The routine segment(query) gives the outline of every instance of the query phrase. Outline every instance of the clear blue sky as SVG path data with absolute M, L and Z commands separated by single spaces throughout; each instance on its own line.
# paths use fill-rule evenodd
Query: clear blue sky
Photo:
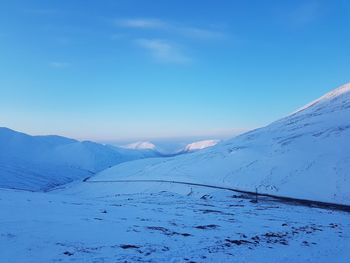
M 58 134 L 82 139 L 107 140 L 189 136 L 227 136 L 241 130 L 259 127 L 287 114 L 331 89 L 350 81 L 350 0 L 292 0 L 288 1 L 256 0 L 239 1 L 189 0 L 155 0 L 149 1 L 119 0 L 50 0 L 1 1 L 0 8 L 0 126 L 5 126 L 33 134 Z

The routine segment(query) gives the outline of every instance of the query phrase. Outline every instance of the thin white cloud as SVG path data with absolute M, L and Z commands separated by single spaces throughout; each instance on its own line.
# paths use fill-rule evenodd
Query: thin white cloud
M 124 19 L 116 20 L 115 24 L 119 27 L 127 28 L 140 29 L 157 30 L 169 32 L 186 37 L 204 39 L 214 39 L 223 37 L 224 33 L 220 31 L 201 28 L 190 26 L 186 26 L 179 24 L 171 23 L 158 19 L 134 18 L 136 19 Z
M 140 47 L 148 51 L 155 60 L 159 62 L 185 64 L 193 60 L 183 51 L 183 48 L 176 44 L 177 40 L 169 41 L 163 39 L 165 33 L 168 39 L 169 35 L 175 38 L 190 39 L 188 38 L 196 39 L 201 41 L 206 40 L 215 40 L 225 37 L 224 33 L 218 30 L 213 30 L 190 26 L 186 26 L 180 23 L 171 23 L 160 19 L 140 18 L 130 18 L 124 19 L 115 20 L 115 26 L 131 30 L 135 30 L 137 34 L 141 31 L 148 31 L 154 35 L 152 38 L 135 38 L 133 41 Z
M 167 24 L 162 21 L 158 19 L 148 19 L 139 18 L 135 19 L 124 19 L 116 20 L 115 22 L 117 26 L 129 28 L 135 28 L 152 29 L 163 28 L 167 27 Z
M 52 61 L 54 62 L 50 62 L 49 65 L 50 67 L 60 69 L 67 68 L 71 66 L 71 64 L 66 62 L 62 62 Z
M 174 44 L 164 40 L 156 39 L 137 39 L 135 42 L 138 46 L 150 52 L 150 53 L 154 59 L 159 62 L 172 63 L 176 63 L 183 64 L 188 63 L 192 60 L 182 52 L 179 47 Z

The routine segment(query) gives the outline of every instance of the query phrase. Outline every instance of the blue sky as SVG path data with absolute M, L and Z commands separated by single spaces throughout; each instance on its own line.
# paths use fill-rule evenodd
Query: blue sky
M 11 0 L 0 3 L 0 126 L 5 126 L 33 134 L 57 134 L 77 138 L 103 141 L 182 137 L 228 137 L 240 131 L 262 126 L 289 113 L 333 88 L 350 81 L 350 0 L 305 0 L 275 1 L 269 0 L 223 1 L 178 0 L 128 1 L 106 0 L 102 1 L 82 0 L 23 1 Z

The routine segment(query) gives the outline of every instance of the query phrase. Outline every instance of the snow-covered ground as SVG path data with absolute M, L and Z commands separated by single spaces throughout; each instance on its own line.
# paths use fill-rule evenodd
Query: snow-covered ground
M 4 189 L 0 190 L 0 240 L 1 262 L 13 263 L 22 262 L 186 262 L 315 262 L 331 262 L 348 263 L 350 256 L 350 226 L 349 213 L 299 206 L 295 206 L 267 201 L 254 203 L 229 191 L 163 183 L 84 183 L 75 183 L 49 193 L 35 193 Z
M 350 156 L 349 146 L 350 138 L 350 83 L 329 93 L 292 114 L 263 128 L 257 129 L 198 152 L 166 159 L 152 159 L 135 161 L 118 165 L 99 174 L 92 180 L 119 180 L 123 179 L 134 180 L 174 180 L 216 185 L 251 191 L 259 190 L 258 192 L 297 198 L 306 199 L 350 205 L 350 176 L 349 172 Z

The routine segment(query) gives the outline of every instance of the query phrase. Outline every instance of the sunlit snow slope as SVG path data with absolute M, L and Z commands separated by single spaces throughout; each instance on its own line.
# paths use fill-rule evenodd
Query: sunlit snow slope
M 219 143 L 219 140 L 201 140 L 203 141 L 199 141 L 191 143 L 187 145 L 186 146 L 183 151 L 186 152 L 192 152 L 204 149 L 210 147 L 214 146 Z
M 149 151 L 138 151 L 113 147 L 86 141 L 82 142 L 58 136 L 32 136 L 5 128 L 0 128 L 0 187 L 33 190 L 44 190 L 77 179 L 85 177 L 122 162 L 148 157 L 154 157 L 156 153 Z
M 304 107 L 292 114 L 267 126 L 244 134 L 210 148 L 188 155 L 183 155 L 167 159 L 153 159 L 136 161 L 119 165 L 104 171 L 91 180 L 149 179 L 176 180 L 233 187 L 245 190 L 253 191 L 257 188 L 259 192 L 291 197 L 346 204 L 350 205 L 350 84 L 346 84 Z

